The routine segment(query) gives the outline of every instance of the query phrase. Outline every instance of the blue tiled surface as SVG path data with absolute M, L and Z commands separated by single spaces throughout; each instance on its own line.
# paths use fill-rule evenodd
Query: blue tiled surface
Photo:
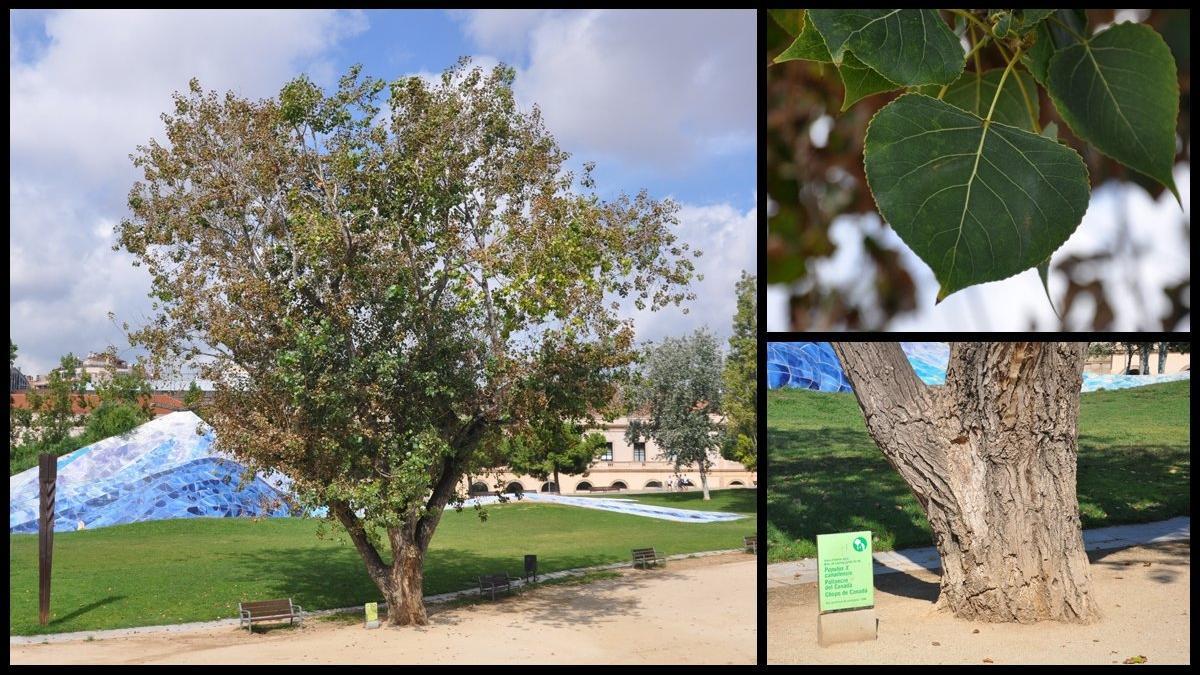
M 769 388 L 795 387 L 828 392 L 848 392 L 851 388 L 829 343 L 819 342 L 770 342 L 767 353 L 767 375 Z M 940 342 L 902 342 L 901 346 L 918 377 L 928 385 L 944 385 L 950 345 Z M 1163 382 L 1190 379 L 1190 372 L 1176 374 L 1141 376 L 1084 373 L 1082 391 L 1087 392 L 1105 389 L 1109 390 L 1130 388 Z
M 239 486 L 242 465 L 212 450 L 213 434 L 192 412 L 177 412 L 155 419 L 124 436 L 109 438 L 58 459 L 55 531 L 68 531 L 118 524 L 161 519 L 195 517 L 289 516 L 289 509 L 280 503 L 280 493 L 260 474 L 244 486 Z M 37 466 L 10 478 L 10 532 L 37 532 L 38 505 Z

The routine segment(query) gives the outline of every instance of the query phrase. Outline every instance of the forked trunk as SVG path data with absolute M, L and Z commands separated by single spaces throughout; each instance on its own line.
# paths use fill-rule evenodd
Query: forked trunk
M 703 462 L 698 464 L 699 472 L 703 495 L 703 500 L 711 500 L 707 482 L 707 477 Z
M 834 343 L 864 415 L 870 435 L 916 495 L 926 513 L 943 563 L 938 607 L 964 619 L 1025 623 L 1047 620 L 1087 623 L 1098 618 L 1081 532 L 1076 491 L 1077 421 L 1086 343 L 953 343 L 945 386 L 931 389 L 919 381 L 897 343 Z
M 389 624 L 397 626 L 429 624 L 423 599 L 423 565 L 424 551 L 420 550 L 415 541 L 409 541 L 397 555 L 391 569 L 391 579 L 390 588 L 385 590 Z

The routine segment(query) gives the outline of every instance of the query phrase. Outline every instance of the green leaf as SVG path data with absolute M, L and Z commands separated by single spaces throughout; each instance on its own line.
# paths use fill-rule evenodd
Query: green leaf
M 799 35 L 805 23 L 804 14 L 804 10 L 772 9 L 767 11 L 773 19 L 790 35 L 794 37 Z
M 793 60 L 807 60 L 828 63 L 833 63 L 832 58 L 821 35 L 815 28 L 809 20 L 802 24 L 801 31 L 790 46 L 782 52 L 774 60 L 774 64 Z
M 945 102 L 915 93 L 902 96 L 881 109 L 870 123 L 864 145 L 864 161 L 867 179 L 881 214 L 907 244 L 932 268 L 940 285 L 938 300 L 973 284 L 1003 279 L 1038 265 L 1066 241 L 1082 219 L 1088 203 L 1089 191 L 1086 169 L 1080 156 L 1068 147 L 1018 128 L 985 120 Z
M 1056 316 L 1061 320 L 1061 316 L 1054 304 L 1048 289 L 1048 274 L 1050 262 L 1049 257 L 1038 265 L 1037 269 L 1045 294 L 1050 305 Z
M 862 63 L 852 54 L 847 53 L 844 62 L 837 69 L 844 85 L 844 98 L 841 111 L 845 111 L 857 101 L 874 94 L 899 89 L 900 86 L 888 80 L 874 70 Z
M 955 82 L 949 86 L 942 100 L 982 118 L 986 115 L 995 95 L 996 89 L 1003 75 L 1004 69 L 998 68 L 986 71 L 981 75 L 973 71 L 966 72 Z M 995 121 L 1033 131 L 1030 115 L 1016 78 L 1020 78 L 1036 114 L 1038 103 L 1036 83 L 1028 72 L 1013 70 L 1001 93 L 991 119 Z M 920 93 L 936 98 L 941 89 L 941 85 L 928 85 L 918 89 Z
M 1050 10 L 1054 15 L 1052 19 L 1040 21 L 1036 26 L 1035 42 L 1022 57 L 1023 62 L 1040 84 L 1045 84 L 1049 62 L 1056 51 L 1079 42 L 1079 36 L 1086 36 L 1086 15 L 1083 10 Z
M 845 111 L 854 103 L 867 96 L 900 88 L 864 64 L 852 54 L 847 53 L 842 63 L 836 67 L 844 86 L 844 98 L 841 110 Z M 790 46 L 775 58 L 775 63 L 796 60 L 808 60 L 832 64 L 832 59 L 822 37 L 811 22 L 804 22 L 802 30 Z
M 1050 61 L 1046 87 L 1060 115 L 1077 136 L 1089 142 L 1106 155 L 1160 182 L 1180 200 L 1172 175 L 1176 143 L 1175 134 L 1179 108 L 1179 91 L 1175 62 L 1167 45 L 1152 28 L 1138 23 L 1124 23 L 1112 27 L 1086 40 L 1057 51 Z
M 1012 29 L 1019 35 L 1023 35 L 1035 29 L 1041 22 L 1054 13 L 1055 9 L 1019 9 L 1015 11 L 1016 15 Z
M 863 64 L 873 69 L 886 79 L 901 86 L 915 86 L 934 83 L 941 84 L 952 82 L 963 72 L 965 54 L 959 41 L 934 10 L 896 9 L 892 10 L 808 10 L 807 23 L 814 24 L 824 38 L 834 63 L 841 64 L 847 51 L 853 52 Z

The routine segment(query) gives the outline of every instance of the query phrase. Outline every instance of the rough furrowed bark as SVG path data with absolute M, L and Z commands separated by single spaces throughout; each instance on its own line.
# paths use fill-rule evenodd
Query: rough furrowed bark
M 389 624 L 397 626 L 416 625 L 428 625 L 428 619 L 423 599 L 423 562 L 425 551 L 414 538 L 405 532 L 395 532 L 392 537 L 394 553 L 396 557 L 392 565 L 390 591 L 387 595 Z
M 865 417 L 869 433 L 922 503 L 943 562 L 938 607 L 968 620 L 1027 623 L 1043 620 L 1090 622 L 1100 616 L 1092 595 L 1089 568 L 1082 541 L 1076 493 L 1077 416 L 1086 343 L 953 343 L 945 386 L 928 388 L 916 377 L 897 343 L 834 343 Z

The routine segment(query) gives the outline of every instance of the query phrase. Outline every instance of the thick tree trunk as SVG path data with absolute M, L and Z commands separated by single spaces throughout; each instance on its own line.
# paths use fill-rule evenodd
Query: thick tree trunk
M 553 492 L 556 494 L 561 494 L 561 485 L 559 482 L 559 473 L 558 466 L 556 463 L 554 466 L 554 477 Z
M 416 625 L 428 625 L 428 619 L 423 599 L 423 564 L 425 552 L 416 541 L 409 540 L 405 537 L 404 545 L 397 553 L 391 569 L 391 581 L 389 590 L 386 595 L 389 624 L 397 626 Z
M 1145 342 L 1140 343 L 1139 352 L 1139 369 L 1141 375 L 1150 375 L 1151 371 L 1149 365 L 1149 357 L 1151 349 L 1151 343 Z
M 1159 342 L 1158 364 L 1157 371 L 1160 375 L 1164 373 L 1165 369 L 1168 351 L 1167 348 L 1169 343 L 1165 342 Z
M 709 500 L 711 499 L 707 482 L 707 476 L 703 462 L 698 463 L 699 472 L 702 488 L 703 500 Z
M 1089 622 L 1098 618 L 1081 532 L 1076 493 L 1077 419 L 1086 343 L 953 343 L 945 386 L 928 388 L 915 375 L 898 343 L 833 343 L 864 414 L 869 433 L 918 498 L 927 515 L 943 563 L 938 607 L 964 619 L 1027 623 L 1042 620 Z

